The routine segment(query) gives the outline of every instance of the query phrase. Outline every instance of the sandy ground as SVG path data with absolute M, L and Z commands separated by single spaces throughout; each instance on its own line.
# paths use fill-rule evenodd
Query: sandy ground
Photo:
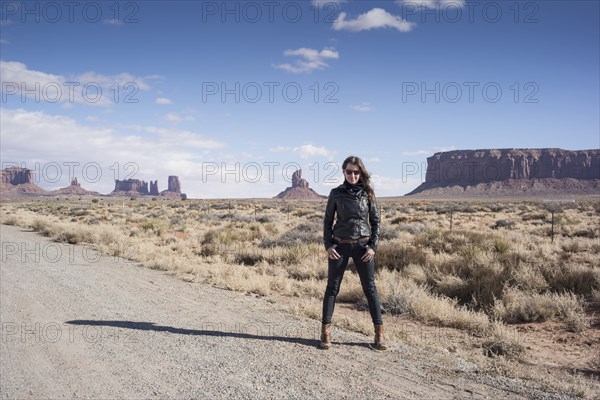
M 367 345 L 373 338 L 338 329 L 334 330 L 334 348 L 328 351 L 318 350 L 319 322 L 282 313 L 267 299 L 181 281 L 162 272 L 145 269 L 123 259 L 99 255 L 85 247 L 58 244 L 22 228 L 2 225 L 0 229 L 2 244 L 0 279 L 0 313 L 1 331 L 0 394 L 2 399 L 81 398 L 206 398 L 217 399 L 314 398 L 319 399 L 394 398 L 460 399 L 473 398 L 554 398 L 558 397 L 538 389 L 530 382 L 485 375 L 473 364 L 453 354 L 441 354 L 400 343 L 392 343 L 388 352 L 372 351 Z

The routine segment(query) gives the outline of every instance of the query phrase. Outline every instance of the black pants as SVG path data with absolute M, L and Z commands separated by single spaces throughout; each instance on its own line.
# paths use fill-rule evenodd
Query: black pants
M 366 248 L 364 244 L 337 244 L 336 251 L 342 256 L 337 260 L 328 259 L 328 281 L 323 302 L 323 313 L 322 324 L 331 324 L 336 298 L 339 292 L 341 283 L 350 257 L 352 257 L 361 281 L 362 288 L 367 299 L 370 313 L 374 325 L 382 325 L 381 308 L 379 299 L 374 280 L 375 272 L 375 264 L 374 259 L 368 262 L 361 261 L 361 257 L 365 254 Z

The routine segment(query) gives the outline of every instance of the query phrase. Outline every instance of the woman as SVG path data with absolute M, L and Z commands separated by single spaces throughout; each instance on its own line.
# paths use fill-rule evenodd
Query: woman
M 370 181 L 370 177 L 361 159 L 351 155 L 343 162 L 342 167 L 345 179 L 343 184 L 331 190 L 328 200 L 324 218 L 324 233 L 323 238 L 328 257 L 328 281 L 323 302 L 323 313 L 320 349 L 329 349 L 331 345 L 331 323 L 336 297 L 339 292 L 341 282 L 350 257 L 352 258 L 360 278 L 362 287 L 368 302 L 369 308 L 375 331 L 374 348 L 378 350 L 386 350 L 380 304 L 374 280 L 375 270 L 374 257 L 378 242 L 380 229 L 379 225 L 380 221 L 379 211 Z M 336 221 L 334 226 L 334 217 Z

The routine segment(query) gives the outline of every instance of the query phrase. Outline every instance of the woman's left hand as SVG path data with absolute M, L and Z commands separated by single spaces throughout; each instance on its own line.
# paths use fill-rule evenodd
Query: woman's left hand
M 365 253 L 361 258 L 362 261 L 364 262 L 368 262 L 372 260 L 374 258 L 375 252 L 371 247 L 367 247 L 367 249 Z

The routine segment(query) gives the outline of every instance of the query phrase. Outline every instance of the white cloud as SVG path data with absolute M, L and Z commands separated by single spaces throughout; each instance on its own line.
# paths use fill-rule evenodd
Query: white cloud
M 124 22 L 118 19 L 106 19 L 108 20 L 103 20 L 103 22 L 104 24 L 120 26 L 120 25 L 124 25 Z
M 172 112 L 165 115 L 165 119 L 169 121 L 170 122 L 177 124 L 183 121 L 193 121 L 195 118 L 193 116 L 187 115 L 182 115 L 175 113 Z
M 89 115 L 85 117 L 85 120 L 89 122 L 98 122 L 99 120 L 99 118 L 97 116 Z
M 288 152 L 293 150 L 292 148 L 283 146 L 276 146 L 278 147 L 269 148 L 269 151 L 272 152 Z
M 369 112 L 373 110 L 373 109 L 370 105 L 370 103 L 364 102 L 363 103 L 356 105 L 349 106 L 354 110 L 360 112 Z
M 399 0 L 395 1 L 400 5 L 407 5 L 412 7 L 417 10 L 428 9 L 435 9 L 437 8 L 442 9 L 454 7 L 455 8 L 463 8 L 465 4 L 465 0 Z
M 329 150 L 324 147 L 317 147 L 311 144 L 306 144 L 301 146 L 293 148 L 293 152 L 298 154 L 302 159 L 306 159 L 315 157 L 319 157 L 332 158 L 335 153 Z
M 398 16 L 393 15 L 380 8 L 373 8 L 373 9 L 364 14 L 360 14 L 355 20 L 346 20 L 347 14 L 344 12 L 340 13 L 339 17 L 333 24 L 333 28 L 336 30 L 347 30 L 355 32 L 381 28 L 393 28 L 403 32 L 411 31 L 417 24 L 405 20 Z
M 167 98 L 156 98 L 155 100 L 155 104 L 163 105 L 167 105 L 172 104 L 171 100 Z
M 156 76 L 148 77 L 136 77 L 128 73 L 123 73 L 111 76 L 99 74 L 95 72 L 87 72 L 70 76 L 63 76 L 29 69 L 26 64 L 20 62 L 0 60 L 0 81 L 2 88 L 12 95 L 26 98 L 36 96 L 43 102 L 55 102 L 67 104 L 110 105 L 115 101 L 123 101 L 125 96 L 135 95 L 138 90 L 149 90 L 150 86 L 146 80 L 158 78 Z M 36 93 L 21 95 L 22 88 Z
M 303 159 L 307 159 L 315 157 L 321 157 L 332 158 L 335 154 L 335 152 L 328 150 L 324 147 L 318 147 L 311 144 L 306 144 L 296 147 L 278 146 L 267 149 L 271 152 L 278 153 L 295 153 L 299 155 Z
M 156 137 L 157 143 L 160 146 L 168 145 L 170 147 L 180 147 L 188 149 L 192 148 L 199 149 L 219 149 L 226 145 L 222 142 L 207 138 L 202 135 L 189 131 L 157 127 L 153 126 L 132 125 L 127 127 L 140 132 L 151 133 Z
M 325 60 L 330 59 L 339 59 L 339 54 L 334 48 L 325 48 L 320 51 L 309 48 L 301 48 L 294 50 L 285 50 L 284 55 L 287 56 L 293 56 L 300 57 L 292 63 L 287 63 L 276 65 L 273 67 L 293 73 L 309 73 L 315 70 L 327 68 L 329 66 Z
M 49 74 L 41 71 L 29 70 L 25 64 L 19 62 L 1 61 L 0 59 L 0 78 L 2 83 L 13 82 L 26 84 L 28 88 L 33 86 L 38 83 L 43 86 L 49 83 L 55 83 L 59 82 L 62 83 L 66 80 L 64 77 L 57 75 Z
M 0 39 L 0 44 L 6 45 L 10 43 L 8 40 L 1 38 Z

